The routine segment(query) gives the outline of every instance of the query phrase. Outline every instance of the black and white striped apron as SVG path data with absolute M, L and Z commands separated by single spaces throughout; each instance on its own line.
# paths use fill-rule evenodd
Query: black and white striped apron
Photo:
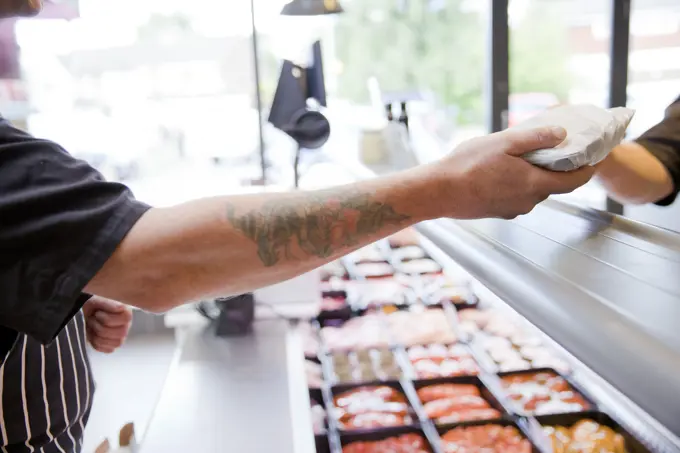
M 84 427 L 90 412 L 94 388 L 86 348 L 85 321 L 81 311 L 68 324 L 50 345 L 45 346 L 21 333 L 0 368 L 0 453 L 72 453 L 81 451 Z

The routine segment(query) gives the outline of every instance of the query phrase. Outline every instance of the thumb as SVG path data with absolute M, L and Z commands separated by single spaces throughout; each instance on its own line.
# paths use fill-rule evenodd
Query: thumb
M 498 134 L 498 140 L 501 140 L 501 146 L 507 155 L 520 156 L 524 154 L 535 150 L 553 148 L 563 142 L 567 135 L 567 131 L 563 127 L 555 126 L 547 126 L 528 129 L 509 129 Z

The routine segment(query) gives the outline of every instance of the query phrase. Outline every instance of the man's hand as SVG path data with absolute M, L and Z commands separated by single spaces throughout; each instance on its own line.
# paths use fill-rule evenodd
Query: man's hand
M 560 144 L 566 136 L 566 132 L 562 127 L 524 130 L 510 130 L 474 139 L 464 143 L 452 154 L 434 166 L 433 173 L 437 175 L 438 189 L 435 196 L 442 211 L 438 214 L 463 219 L 492 217 L 511 218 L 527 213 L 552 194 L 568 193 L 588 182 L 594 173 L 595 168 L 587 167 L 571 172 L 555 172 L 542 169 L 527 163 L 521 156 L 533 150 L 551 148 Z
M 125 305 L 112 300 L 97 296 L 94 296 L 84 305 L 83 310 L 86 322 L 87 336 L 88 340 L 94 349 L 100 352 L 107 353 L 112 353 L 123 344 L 128 334 L 132 320 L 132 311 Z

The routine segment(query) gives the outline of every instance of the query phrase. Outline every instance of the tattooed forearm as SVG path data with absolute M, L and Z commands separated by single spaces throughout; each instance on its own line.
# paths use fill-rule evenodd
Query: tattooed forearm
M 282 260 L 294 260 L 304 258 L 294 256 L 294 251 L 299 250 L 309 256 L 328 257 L 337 252 L 339 248 L 356 245 L 362 237 L 376 233 L 385 225 L 401 225 L 409 220 L 410 216 L 396 212 L 391 205 L 374 200 L 369 194 L 357 192 L 345 192 L 335 196 L 329 191 L 309 193 L 301 193 L 265 202 L 260 208 L 241 213 L 237 212 L 236 206 L 231 203 L 227 205 L 227 219 L 236 228 L 256 244 L 259 258 L 265 266 L 274 266 Z

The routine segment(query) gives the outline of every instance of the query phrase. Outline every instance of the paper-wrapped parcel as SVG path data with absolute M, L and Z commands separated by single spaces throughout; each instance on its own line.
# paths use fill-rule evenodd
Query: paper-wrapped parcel
M 563 126 L 567 132 L 567 136 L 563 143 L 554 148 L 533 151 L 522 156 L 530 163 L 554 171 L 571 171 L 587 165 L 595 165 L 601 161 L 623 140 L 627 128 L 634 114 L 634 110 L 622 107 L 605 109 L 592 105 L 583 104 L 562 106 L 547 110 L 514 127 L 524 129 L 546 126 Z

